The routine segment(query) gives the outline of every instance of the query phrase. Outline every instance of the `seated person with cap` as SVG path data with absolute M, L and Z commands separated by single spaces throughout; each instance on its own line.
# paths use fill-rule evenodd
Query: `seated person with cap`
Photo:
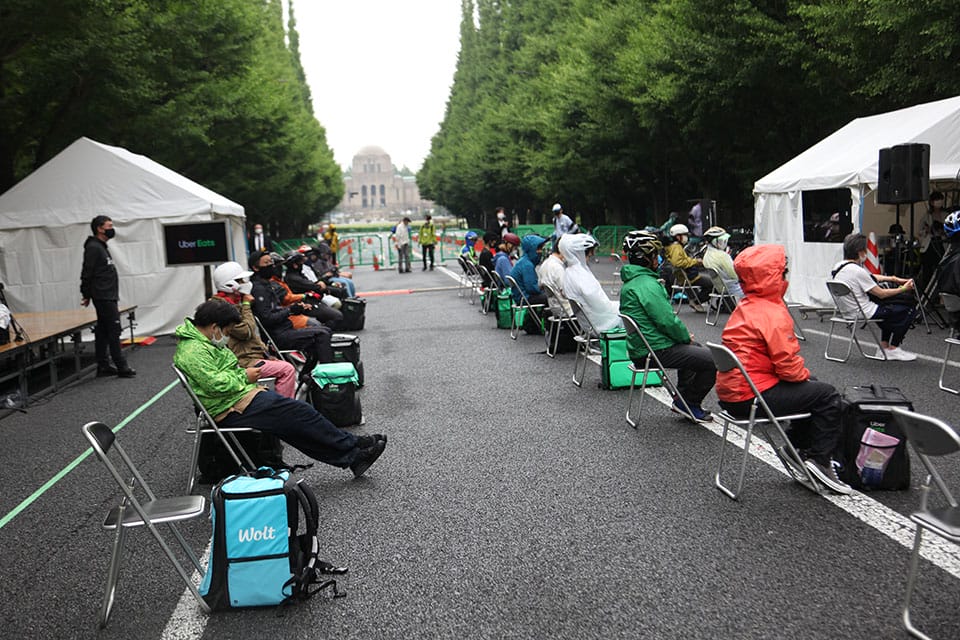
M 213 273 L 213 281 L 217 291 L 212 299 L 222 301 L 233 306 L 240 314 L 241 321 L 233 325 L 227 334 L 230 338 L 226 346 L 234 353 L 241 368 L 255 367 L 259 368 L 261 376 L 274 378 L 276 392 L 287 397 L 295 397 L 296 371 L 291 363 L 270 356 L 266 347 L 260 338 L 251 307 L 252 297 L 252 284 L 248 279 L 253 275 L 251 271 L 244 270 L 240 264 L 235 262 L 227 262 L 218 266 Z
M 357 436 L 337 428 L 309 404 L 266 390 L 256 384 L 262 369 L 255 367 L 241 368 L 233 352 L 224 348 L 233 327 L 241 322 L 241 316 L 234 306 L 218 300 L 210 300 L 198 306 L 192 319 L 188 318 L 175 331 L 178 341 L 173 363 L 185 374 L 190 386 L 204 407 L 221 427 L 249 427 L 274 435 L 313 459 L 341 468 L 350 468 L 355 477 L 360 477 L 382 454 L 386 445 L 386 437 L 382 435 Z
M 619 315 L 619 303 L 610 300 L 597 279 L 587 265 L 599 243 L 589 234 L 565 234 L 559 239 L 559 248 L 564 258 L 566 265 L 563 277 L 564 291 L 566 297 L 578 303 L 592 326 L 600 333 L 623 327 Z
M 743 297 L 743 292 L 739 283 L 733 260 L 727 251 L 728 241 L 731 235 L 721 227 L 715 226 L 708 229 L 703 236 L 706 243 L 706 248 L 702 260 L 703 267 L 715 270 L 721 282 L 714 282 L 714 290 L 723 290 L 720 284 L 724 285 L 727 291 L 738 301 Z
M 788 435 L 812 475 L 835 493 L 850 494 L 852 489 L 839 479 L 832 463 L 832 454 L 837 449 L 841 435 L 841 418 L 840 395 L 832 385 L 813 379 L 800 354 L 800 346 L 793 329 L 793 319 L 782 299 L 788 286 L 785 249 L 779 245 L 750 246 L 736 257 L 735 267 L 746 296 L 732 313 L 722 333 L 722 341 L 739 359 L 774 415 L 810 413 L 810 419 L 792 422 Z M 750 417 L 754 397 L 751 388 L 737 368 L 717 374 L 716 390 L 721 406 L 736 418 L 743 419 Z
M 511 233 L 506 233 L 502 237 L 496 254 L 494 258 L 494 265 L 496 273 L 500 276 L 501 280 L 506 284 L 506 277 L 510 275 L 513 267 L 513 261 L 511 257 L 512 252 L 519 246 L 521 242 L 519 237 L 515 234 Z
M 702 260 L 694 258 L 687 254 L 685 246 L 689 240 L 689 231 L 685 224 L 674 224 L 669 231 L 669 235 L 672 241 L 664 247 L 664 254 L 673 270 L 673 282 L 679 285 L 682 281 L 682 277 L 678 277 L 678 271 L 685 275 L 687 281 L 693 286 L 700 287 L 697 296 L 700 300 L 706 300 L 713 289 L 711 280 L 702 273 L 699 268 L 702 264 Z M 696 312 L 704 312 L 704 308 L 695 300 L 691 298 L 690 305 Z
M 847 285 L 855 300 L 844 297 L 839 300 L 840 311 L 850 318 L 856 315 L 858 302 L 867 319 L 880 320 L 881 344 L 887 360 L 914 361 L 917 355 L 904 350 L 900 346 L 917 313 L 914 280 L 890 275 L 873 275 L 863 266 L 867 256 L 867 238 L 861 233 L 851 233 L 843 241 L 843 260 L 835 266 L 831 273 L 834 279 Z M 900 285 L 894 288 L 885 288 L 880 285 L 881 281 Z M 907 298 L 900 294 L 908 294 Z
M 621 267 L 621 279 L 624 283 L 620 294 L 620 312 L 634 321 L 665 368 L 677 369 L 677 389 L 682 398 L 675 398 L 671 410 L 698 422 L 712 422 L 712 415 L 702 408 L 702 401 L 713 387 L 716 379 L 716 368 L 709 349 L 696 343 L 684 324 L 674 313 L 668 294 L 658 279 L 656 269 L 660 260 L 661 242 L 653 233 L 638 230 L 627 233 L 622 246 L 629 263 Z M 642 338 L 635 334 L 628 334 L 627 339 L 628 352 L 635 365 L 642 368 L 648 353 Z M 691 414 L 687 413 L 683 401 L 689 407 Z
M 252 254 L 250 260 L 252 291 L 251 309 L 281 350 L 301 350 L 305 355 L 306 361 L 300 377 L 308 380 L 315 364 L 333 362 L 330 329 L 317 323 L 316 326 L 309 325 L 307 317 L 303 313 L 306 309 L 302 303 L 284 304 L 286 289 L 275 282 L 277 266 L 269 253 Z
M 302 266 L 302 257 L 299 253 L 295 253 L 285 259 L 275 254 L 270 255 L 273 259 L 274 267 L 269 283 L 281 300 L 284 306 L 289 306 L 295 303 L 299 303 L 301 309 L 298 313 L 306 317 L 306 326 L 319 326 L 324 325 L 334 329 L 342 319 L 342 313 L 332 307 L 322 303 L 322 295 L 314 291 L 310 291 L 303 293 L 294 293 L 283 277 L 283 265 L 287 263 L 287 270 L 293 269 L 298 271 Z

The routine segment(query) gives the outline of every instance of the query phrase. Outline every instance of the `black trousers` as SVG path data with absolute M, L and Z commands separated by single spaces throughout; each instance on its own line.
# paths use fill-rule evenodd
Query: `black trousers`
M 792 423 L 790 433 L 791 441 L 798 450 L 807 450 L 808 456 L 826 464 L 838 448 L 841 434 L 841 396 L 831 384 L 815 380 L 809 380 L 802 382 L 792 382 L 782 381 L 760 394 L 776 416 L 797 413 L 811 413 L 811 419 Z M 721 406 L 735 417 L 743 419 L 748 418 L 752 399 L 733 403 L 720 401 Z M 761 415 L 762 411 L 758 410 L 758 417 L 767 417 Z
M 333 352 L 331 344 L 331 332 L 329 328 L 324 327 L 307 327 L 300 329 L 288 329 L 277 332 L 272 336 L 281 350 L 296 350 L 304 353 L 306 361 L 301 372 L 301 378 L 309 378 L 314 367 L 319 363 L 333 362 Z
M 716 368 L 709 349 L 697 343 L 678 344 L 655 352 L 665 369 L 677 369 L 678 384 L 677 390 L 687 403 L 701 406 L 703 399 L 714 386 L 716 379 Z M 634 363 L 642 367 L 642 363 Z
M 95 353 L 98 367 L 105 368 L 110 367 L 110 358 L 118 369 L 127 369 L 127 363 L 122 354 L 120 345 L 121 323 L 117 300 L 92 299 L 97 315 L 97 321 L 94 332 L 95 338 Z
M 429 245 L 422 245 L 421 247 L 423 263 L 424 268 L 428 267 L 427 258 L 429 253 L 429 266 L 432 268 L 434 265 L 434 255 L 435 245 L 431 244 Z

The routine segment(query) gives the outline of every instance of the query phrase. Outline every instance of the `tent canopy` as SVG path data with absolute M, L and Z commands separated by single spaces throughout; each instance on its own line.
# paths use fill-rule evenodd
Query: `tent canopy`
M 842 259 L 842 247 L 840 243 L 805 240 L 804 191 L 844 190 L 850 194 L 850 222 L 855 230 L 883 237 L 894 220 L 903 221 L 909 232 L 913 206 L 908 204 L 905 211 L 877 203 L 874 194 L 877 186 L 879 149 L 903 144 L 925 143 L 930 145 L 930 183 L 955 187 L 960 165 L 960 96 L 880 114 L 856 119 L 757 181 L 754 186 L 755 204 L 755 241 L 759 244 L 775 243 L 784 245 L 791 260 L 791 282 L 787 297 L 791 301 L 814 306 L 831 306 L 832 302 L 824 284 L 833 265 Z M 918 203 L 917 212 L 925 215 L 926 203 Z M 910 217 L 900 220 L 897 215 L 911 211 Z
M 85 240 L 90 234 L 89 222 L 97 215 L 106 215 L 114 220 L 118 236 L 108 244 L 120 275 L 120 304 L 138 304 L 138 333 L 169 333 L 203 298 L 204 284 L 201 266 L 166 267 L 163 243 L 163 224 L 225 220 L 228 231 L 228 255 L 245 263 L 244 207 L 143 156 L 82 137 L 0 196 L 0 274 L 14 312 L 37 312 L 73 308 L 79 304 L 79 277 Z

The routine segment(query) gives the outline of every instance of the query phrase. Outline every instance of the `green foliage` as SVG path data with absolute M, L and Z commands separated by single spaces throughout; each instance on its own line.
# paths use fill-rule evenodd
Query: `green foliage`
M 686 211 L 692 198 L 717 198 L 723 224 L 752 220 L 752 182 L 854 118 L 954 94 L 960 68 L 960 15 L 948 0 L 500 0 L 462 0 L 461 50 L 445 116 L 417 179 L 422 193 L 480 225 L 499 204 L 520 215 L 523 222 L 539 222 L 556 199 L 586 224 L 648 224 L 665 219 L 671 210 Z
M 325 131 L 315 119 L 297 48 L 298 38 L 291 10 L 289 26 L 289 48 L 285 43 L 280 0 L 65 0 L 54 4 L 31 0 L 13 0 L 0 7 L 0 191 L 6 189 L 82 135 L 148 156 L 242 204 L 249 219 L 266 224 L 273 233 L 292 235 L 338 203 L 343 193 L 342 175 L 326 142 Z

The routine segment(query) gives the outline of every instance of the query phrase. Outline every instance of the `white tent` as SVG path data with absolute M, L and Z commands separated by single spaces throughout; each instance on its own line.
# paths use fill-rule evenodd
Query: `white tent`
M 873 116 L 856 119 L 755 183 L 755 240 L 757 244 L 775 243 L 785 245 L 790 261 L 790 287 L 787 296 L 791 301 L 817 306 L 832 304 L 824 284 L 833 265 L 842 258 L 842 244 L 804 241 L 803 192 L 834 189 L 848 189 L 852 198 L 851 221 L 855 230 L 884 236 L 897 215 L 895 206 L 876 204 L 879 149 L 901 144 L 926 143 L 930 145 L 930 188 L 954 188 L 960 167 L 960 96 Z M 901 205 L 901 224 L 910 232 L 910 205 Z M 926 211 L 926 203 L 916 203 L 917 222 Z
M 137 304 L 138 335 L 167 334 L 204 299 L 203 267 L 199 266 L 166 267 L 162 224 L 226 220 L 229 255 L 245 264 L 244 215 L 243 207 L 143 156 L 81 137 L 0 197 L 0 279 L 6 286 L 5 292 L 14 312 L 36 312 L 80 308 L 79 280 L 85 239 L 90 235 L 90 221 L 100 213 L 113 219 L 117 232 L 108 245 L 120 275 L 120 306 Z

